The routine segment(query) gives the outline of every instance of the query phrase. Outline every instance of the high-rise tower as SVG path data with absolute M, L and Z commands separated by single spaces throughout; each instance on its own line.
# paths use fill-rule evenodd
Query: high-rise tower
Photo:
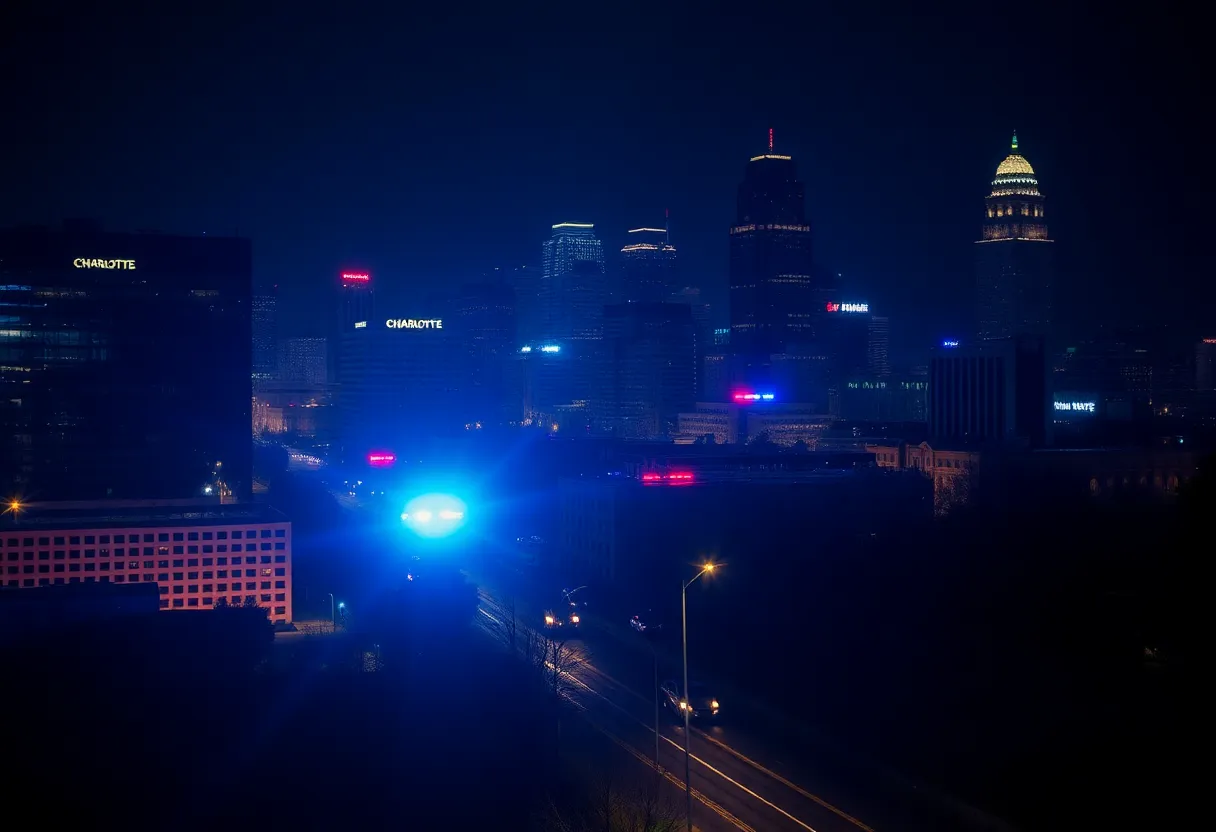
M 546 318 L 543 338 L 561 343 L 571 340 L 599 339 L 603 308 L 608 299 L 602 243 L 594 233 L 594 224 L 563 222 L 552 226 L 552 237 L 543 244 L 541 296 Z
M 256 383 L 276 378 L 277 374 L 277 286 L 272 286 L 269 291 L 263 290 L 254 295 L 252 301 L 252 331 L 253 337 L 252 360 L 252 376 Z
M 811 229 L 806 217 L 804 184 L 798 180 L 796 165 L 791 156 L 774 153 L 771 129 L 767 152 L 751 157 L 738 191 L 736 224 L 731 228 L 730 267 L 730 315 L 732 352 L 752 356 L 763 356 L 784 351 L 790 346 L 811 341 L 813 337 L 817 305 L 812 264 Z
M 1052 310 L 1052 247 L 1046 224 L 1044 198 L 1040 192 L 1033 168 L 1019 152 L 1016 132 L 1012 140 L 1011 152 L 998 166 L 986 204 L 981 240 L 976 242 L 977 307 L 976 334 L 979 339 L 986 340 L 1026 334 L 1046 337 L 1051 324 Z
M 624 279 L 623 283 L 624 299 L 628 302 L 657 303 L 667 301 L 669 296 L 676 291 L 675 268 L 676 249 L 670 242 L 667 229 L 649 228 L 629 229 L 627 244 L 621 248 Z

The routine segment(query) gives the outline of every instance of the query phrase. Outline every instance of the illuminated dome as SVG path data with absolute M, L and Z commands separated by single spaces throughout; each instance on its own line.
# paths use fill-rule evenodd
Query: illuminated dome
M 992 183 L 994 196 L 1019 195 L 1039 195 L 1034 170 L 1026 158 L 1016 152 L 1019 146 L 1016 133 L 1012 137 L 1011 148 L 1014 152 L 1005 158 L 997 168 L 995 178 Z

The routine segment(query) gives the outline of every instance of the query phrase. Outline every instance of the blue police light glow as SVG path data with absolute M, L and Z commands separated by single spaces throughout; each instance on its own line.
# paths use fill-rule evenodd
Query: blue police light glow
M 948 340 L 950 339 L 942 341 L 942 347 L 947 348 L 957 348 L 961 343 L 957 340 Z
M 453 495 L 436 493 L 422 495 L 414 498 L 407 503 L 401 517 L 402 522 L 419 537 L 430 538 L 439 538 L 449 536 L 462 527 L 467 519 L 467 508 L 464 502 Z

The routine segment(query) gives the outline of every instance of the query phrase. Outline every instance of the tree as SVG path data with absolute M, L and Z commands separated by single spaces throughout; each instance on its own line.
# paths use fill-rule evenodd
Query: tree
M 584 777 L 562 789 L 560 798 L 549 796 L 540 820 L 540 827 L 547 832 L 677 832 L 684 828 L 684 812 L 679 802 L 662 793 L 662 779 L 648 777 L 646 782 L 631 786 L 618 782 L 609 772 Z

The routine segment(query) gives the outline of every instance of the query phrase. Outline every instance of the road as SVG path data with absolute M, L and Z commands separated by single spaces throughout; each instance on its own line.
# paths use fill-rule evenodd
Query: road
M 1009 831 L 1009 826 L 976 813 L 964 816 L 908 786 L 820 747 L 787 726 L 757 716 L 755 709 L 719 696 L 723 703 L 721 723 L 691 728 L 690 767 L 694 797 L 694 823 L 701 830 L 801 830 L 805 832 L 891 832 L 898 830 L 945 832 Z M 659 680 L 679 677 L 678 644 L 665 646 L 656 657 L 648 642 L 620 622 L 602 620 L 592 611 L 584 616 L 578 636 L 565 642 L 570 656 L 559 661 L 566 695 L 588 721 L 633 756 L 640 765 L 654 765 L 656 746 L 654 689 L 657 663 Z M 516 648 L 522 651 L 526 629 L 535 629 L 558 595 L 532 576 L 475 567 L 465 574 L 479 587 L 477 626 L 506 646 L 511 640 L 509 621 L 516 620 Z M 658 739 L 658 764 L 665 776 L 682 790 L 684 785 L 684 728 L 672 714 L 660 712 Z M 497 587 L 512 585 L 509 603 Z M 345 499 L 343 507 L 358 512 L 357 501 Z
M 970 830 L 1004 828 L 997 824 L 958 817 L 912 791 L 906 794 L 872 772 L 844 764 L 830 754 L 769 723 L 761 724 L 746 706 L 733 711 L 731 700 L 723 699 L 722 721 L 714 725 L 692 726 L 690 749 L 695 822 L 702 829 L 797 830 L 816 832 L 861 832 L 900 830 Z M 570 679 L 568 694 L 589 721 L 631 751 L 640 763 L 652 764 L 655 754 L 655 663 L 660 681 L 679 677 L 681 668 L 669 658 L 656 657 L 648 642 L 624 626 L 586 613 L 578 636 L 565 642 L 571 656 L 563 666 Z M 512 604 L 519 629 L 541 621 L 545 609 L 516 585 L 508 604 L 491 587 L 495 579 L 469 574 L 480 585 L 478 625 L 490 636 L 507 644 Z M 684 788 L 684 727 L 674 715 L 660 710 L 658 762 L 669 778 Z

